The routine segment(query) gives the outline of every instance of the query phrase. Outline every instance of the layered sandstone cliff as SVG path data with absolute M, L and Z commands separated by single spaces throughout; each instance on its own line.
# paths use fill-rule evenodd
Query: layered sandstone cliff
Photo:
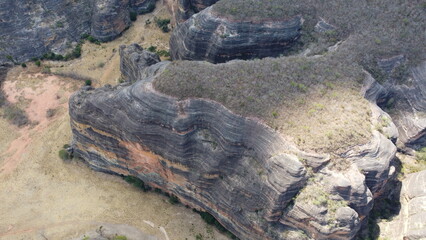
M 74 47 L 84 34 L 88 34 L 101 41 L 108 41 L 114 39 L 130 26 L 130 11 L 142 12 L 146 9 L 155 4 L 155 0 L 134 1 L 136 0 L 98 0 L 94 1 L 84 0 L 80 1 L 64 0 L 57 1 L 53 0 L 32 1 L 20 0 L 6 0 L 0 2 L 0 63 L 5 62 L 21 62 L 29 60 L 34 57 L 40 57 L 44 54 L 50 51 L 55 53 L 64 55 Z
M 115 87 L 107 86 L 96 89 L 86 87 L 73 95 L 70 101 L 70 110 L 74 153 L 84 159 L 96 170 L 117 174 L 137 176 L 147 184 L 179 197 L 184 204 L 210 213 L 229 230 L 242 239 L 305 239 L 309 237 L 317 239 L 350 239 L 356 234 L 372 207 L 374 197 L 379 194 L 387 180 L 393 175 L 392 164 L 396 149 L 392 142 L 380 132 L 374 131 L 367 143 L 357 146 L 342 154 L 341 163 L 331 163 L 329 154 L 315 154 L 302 151 L 284 135 L 274 130 L 258 119 L 237 115 L 215 101 L 197 98 L 180 99 L 166 95 L 154 89 L 153 84 L 161 73 L 167 71 L 171 63 L 161 62 L 151 65 L 149 60 L 151 56 L 137 46 L 121 47 L 122 62 L 126 67 L 124 73 L 134 84 L 126 83 Z M 377 122 L 378 114 L 372 114 L 371 123 Z M 372 110 L 382 113 L 373 103 Z
M 266 20 L 254 21 L 249 19 L 235 20 L 222 16 L 214 11 L 214 8 L 209 7 L 178 26 L 172 34 L 170 41 L 171 55 L 174 60 L 205 60 L 210 62 L 219 63 L 228 61 L 234 59 L 248 59 L 268 57 L 275 57 L 285 53 L 300 36 L 300 32 L 303 21 L 301 16 L 288 16 L 282 19 L 277 20 L 264 19 Z
M 201 11 L 219 1 L 217 0 L 166 0 L 166 3 L 173 17 L 172 21 L 174 25 L 178 25 L 178 24 L 182 23 L 191 17 L 192 15 Z

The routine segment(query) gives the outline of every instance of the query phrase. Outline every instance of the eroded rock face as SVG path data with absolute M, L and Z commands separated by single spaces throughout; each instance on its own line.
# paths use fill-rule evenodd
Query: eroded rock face
M 136 81 L 146 78 L 145 70 L 150 66 L 160 62 L 160 59 L 158 55 L 154 53 L 148 51 L 144 51 L 143 48 L 136 44 L 134 44 L 127 46 L 120 46 L 120 57 L 121 55 L 120 68 L 124 80 L 129 82 L 132 81 Z
M 399 55 L 388 59 L 383 59 L 379 61 L 379 65 L 383 71 L 390 77 L 383 83 L 374 82 L 372 87 L 368 93 L 369 97 L 377 99 L 381 107 L 389 112 L 398 129 L 399 135 L 399 140 L 401 144 L 415 149 L 418 149 L 426 145 L 426 118 L 425 114 L 426 110 L 426 62 L 423 62 L 416 66 L 405 69 L 404 63 L 406 60 L 403 56 Z M 394 77 L 396 71 L 404 72 Z
M 192 15 L 201 11 L 219 1 L 220 0 L 166 0 L 167 4 L 168 7 L 173 16 L 173 24 L 177 25 L 185 21 L 191 17 Z
M 98 0 L 94 1 L 84 0 L 80 1 L 64 0 L 46 0 L 38 1 L 10 0 L 0 1 L 0 63 L 5 62 L 15 61 L 20 62 L 26 61 L 33 57 L 39 57 L 48 51 L 52 51 L 63 55 L 78 42 L 83 34 L 91 34 L 96 38 L 103 41 L 111 40 L 116 37 L 129 26 L 130 22 L 129 15 L 129 4 L 128 0 Z
M 129 0 L 97 0 L 93 10 L 91 31 L 91 35 L 98 39 L 102 41 L 108 41 L 113 39 L 126 29 L 130 25 L 129 4 Z
M 302 25 L 302 20 L 301 16 L 294 16 L 284 20 L 267 21 L 269 20 L 255 22 L 247 20 L 241 21 L 236 21 L 220 17 L 210 7 L 193 16 L 185 22 L 177 26 L 173 32 L 170 41 L 171 55 L 173 59 L 188 60 L 204 60 L 215 63 L 225 62 L 234 59 L 247 59 L 279 56 L 287 51 L 292 44 L 299 38 Z
M 94 90 L 89 88 L 82 89 L 70 98 L 70 110 L 74 153 L 82 157 L 96 170 L 110 173 L 136 176 L 151 186 L 177 196 L 183 204 L 210 213 L 228 229 L 242 239 L 309 239 L 350 239 L 356 234 L 371 209 L 374 197 L 380 192 L 384 184 L 393 174 L 391 170 L 395 151 L 393 143 L 380 132 L 374 131 L 370 142 L 348 152 L 332 164 L 329 156 L 302 152 L 280 134 L 256 119 L 236 115 L 218 103 L 205 99 L 192 99 L 180 100 L 156 91 L 152 84 L 158 74 L 167 70 L 168 62 L 160 62 L 153 65 L 145 64 L 152 56 L 136 45 L 120 48 L 123 73 L 134 84 L 126 83 L 113 87 L 108 86 Z M 378 115 L 372 114 L 372 123 L 376 122 Z
M 136 12 L 140 14 L 146 13 L 151 11 L 155 8 L 156 0 L 130 0 L 130 7 Z
M 412 174 L 410 174 L 402 181 L 401 198 L 401 209 L 399 215 L 394 218 L 390 221 L 380 223 L 380 228 L 383 236 L 395 239 L 414 240 L 426 238 L 426 223 L 424 220 L 426 217 L 426 170 Z

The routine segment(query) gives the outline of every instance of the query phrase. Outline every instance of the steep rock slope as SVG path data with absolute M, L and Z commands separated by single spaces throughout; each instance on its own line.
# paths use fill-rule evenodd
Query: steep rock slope
M 150 56 L 136 46 L 120 48 L 123 64 L 127 65 L 125 74 L 135 84 L 122 84 L 115 87 L 107 86 L 94 90 L 88 87 L 74 94 L 70 101 L 70 109 L 74 154 L 83 157 L 94 169 L 111 173 L 136 176 L 151 186 L 177 196 L 183 203 L 197 209 L 209 212 L 227 228 L 242 239 L 305 239 L 309 236 L 318 239 L 350 239 L 356 234 L 372 206 L 374 196 L 379 194 L 384 184 L 393 175 L 392 162 L 396 149 L 392 142 L 376 130 L 365 142 L 343 153 L 337 163 L 327 154 L 315 154 L 301 151 L 282 134 L 271 128 L 258 119 L 237 115 L 218 103 L 207 99 L 191 98 L 181 100 L 159 92 L 152 87 L 159 75 L 170 70 L 171 62 L 162 62 L 149 66 Z M 377 115 L 372 114 L 370 122 L 377 122 Z M 375 111 L 381 111 L 372 103 L 371 108 Z
M 209 7 L 178 26 L 173 33 L 170 40 L 171 55 L 174 60 L 204 60 L 216 63 L 225 62 L 236 58 L 241 59 L 263 58 L 269 56 L 278 56 L 283 53 L 298 39 L 303 22 L 301 16 L 290 16 L 286 19 L 272 21 L 268 19 L 257 21 L 248 20 L 234 21 L 219 15 L 214 12 L 214 8 Z

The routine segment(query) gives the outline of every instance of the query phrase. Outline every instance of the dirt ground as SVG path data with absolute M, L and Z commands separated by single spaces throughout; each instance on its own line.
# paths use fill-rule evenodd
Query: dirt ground
M 201 234 L 204 239 L 228 239 L 210 226 L 205 224 L 199 215 L 181 205 L 171 205 L 166 197 L 152 192 L 144 192 L 126 183 L 121 178 L 93 171 L 81 161 L 75 160 L 63 161 L 58 156 L 58 151 L 71 140 L 67 101 L 72 92 L 82 86 L 82 81 L 41 73 L 41 68 L 29 64 L 28 68 L 15 67 L 10 71 L 3 85 L 3 89 L 9 101 L 24 109 L 32 123 L 24 128 L 17 128 L 0 117 L 0 239 L 77 239 L 87 232 L 108 224 L 125 224 L 133 226 L 145 233 L 166 240 L 194 239 Z M 82 58 L 68 62 L 43 62 L 43 66 L 50 65 L 52 72 L 74 72 L 96 79 L 93 85 L 114 84 L 120 79 L 118 49 L 119 45 L 137 42 L 146 47 L 156 45 L 160 49 L 166 49 L 169 36 L 161 32 L 152 24 L 145 26 L 146 18 L 153 18 L 153 13 L 140 17 L 120 38 L 112 42 L 99 45 L 84 43 Z M 158 7 L 154 14 L 168 16 L 163 7 Z

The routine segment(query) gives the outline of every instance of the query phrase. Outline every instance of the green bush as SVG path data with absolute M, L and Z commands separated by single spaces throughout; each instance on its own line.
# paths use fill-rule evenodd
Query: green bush
M 41 61 L 40 60 L 36 60 L 35 63 L 36 66 L 40 67 L 41 65 Z
M 137 13 L 132 11 L 130 13 L 130 20 L 132 21 L 136 21 L 137 19 Z
M 69 154 L 65 149 L 61 149 L 58 153 L 59 157 L 63 160 L 67 160 L 70 159 L 70 155 Z
M 169 27 L 168 26 L 170 22 L 170 19 L 155 18 L 156 25 L 164 32 L 165 32 L 165 33 L 170 31 Z
M 85 83 L 86 86 L 91 86 L 92 85 L 92 81 L 90 80 L 86 80 Z
M 179 199 L 175 196 L 174 195 L 170 195 L 169 198 L 169 203 L 173 204 L 174 205 L 180 203 Z
M 26 63 L 22 63 L 21 65 L 24 69 L 25 68 L 27 67 Z
M 141 189 L 145 192 L 151 189 L 149 186 L 145 185 L 145 183 L 141 180 L 139 178 L 132 176 L 128 175 L 130 176 L 125 176 L 123 177 L 125 181 L 134 186 Z

